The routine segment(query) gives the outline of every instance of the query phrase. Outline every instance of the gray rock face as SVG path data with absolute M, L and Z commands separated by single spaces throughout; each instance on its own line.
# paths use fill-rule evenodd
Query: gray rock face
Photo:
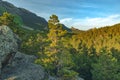
M 5 65 L 9 63 L 9 62 L 12 57 L 13 56 L 14 56 L 18 49 L 18 46 L 16 37 L 9 27 L 5 26 L 0 26 L 0 71 L 1 73 L 1 68 L 5 66 Z
M 58 77 L 53 77 L 53 76 L 50 76 L 48 77 L 48 80 L 63 80 L 64 79 L 58 78 Z M 77 77 L 74 80 L 85 80 L 83 78 Z M 69 79 L 69 80 L 73 80 L 73 79 Z M 68 79 L 67 79 L 68 80 Z
M 40 65 L 33 64 L 33 63 L 35 59 L 35 57 L 33 56 L 22 54 L 24 53 L 17 52 L 12 62 L 13 63 L 5 67 L 2 71 L 2 80 L 43 80 L 44 78 L 44 73 L 45 75 L 44 70 Z
M 44 69 L 39 65 L 37 65 L 33 63 L 36 58 L 36 57 L 30 55 L 26 55 L 19 52 L 18 51 L 19 42 L 19 38 L 15 35 L 9 27 L 5 26 L 0 26 L 0 80 L 43 80 L 44 76 L 45 76 Z

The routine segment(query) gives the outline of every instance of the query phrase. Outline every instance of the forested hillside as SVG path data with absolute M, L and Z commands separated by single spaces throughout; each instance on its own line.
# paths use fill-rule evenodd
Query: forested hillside
M 31 12 L 30 11 L 23 8 L 21 8 L 17 7 L 12 4 L 8 2 L 4 1 L 1 0 L 0 3 L 0 14 L 3 14 L 3 12 L 8 12 L 15 15 L 16 16 L 20 19 L 21 19 L 21 20 L 23 24 L 23 26 L 29 27 L 35 29 L 39 30 L 43 30 L 43 31 L 48 29 L 47 21 L 43 18 L 38 16 L 35 14 Z
M 33 13 L 30 11 L 26 9 L 17 7 L 10 3 L 2 0 L 0 2 L 0 14 L 1 16 L 4 12 L 8 12 L 15 15 L 13 16 L 16 16 L 16 19 L 17 17 L 20 21 L 22 26 L 20 27 L 22 27 L 33 30 L 33 29 L 37 30 L 44 31 L 48 30 L 48 24 L 46 20 L 42 17 L 38 16 L 34 13 Z M 63 24 L 64 29 L 69 30 L 67 31 L 72 31 L 70 29 Z
M 72 38 L 73 44 L 76 42 L 79 42 L 77 44 L 85 45 L 89 48 L 92 46 L 94 46 L 98 52 L 102 47 L 106 47 L 110 50 L 112 48 L 118 49 L 119 51 L 120 45 L 120 24 L 116 24 L 112 26 L 107 26 L 100 28 L 96 29 L 98 28 L 94 28 L 83 32 L 75 33 L 76 34 L 72 36 L 73 40 Z M 77 45 L 76 50 L 78 47 Z
M 62 80 L 77 80 L 78 76 L 83 78 L 86 80 L 119 80 L 120 78 L 120 48 L 119 50 L 120 44 L 120 24 L 117 24 L 112 26 L 108 26 L 100 28 L 96 28 L 85 31 L 83 31 L 72 28 L 70 32 L 63 28 L 63 24 L 60 23 L 58 17 L 55 15 L 50 16 L 50 18 L 48 22 L 48 25 L 49 31 L 45 31 L 31 30 L 25 29 L 21 27 L 21 20 L 12 14 L 6 12 L 1 16 L 0 17 L 0 24 L 3 25 L 8 25 L 13 31 L 15 33 L 21 38 L 21 49 L 20 51 L 30 55 L 34 55 L 38 58 L 35 61 L 35 63 L 43 66 L 47 72 L 47 74 L 58 77 Z

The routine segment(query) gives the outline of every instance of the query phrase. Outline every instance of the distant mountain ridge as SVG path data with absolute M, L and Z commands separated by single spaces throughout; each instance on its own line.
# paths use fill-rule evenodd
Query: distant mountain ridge
M 45 30 L 48 28 L 47 22 L 44 18 L 40 17 L 33 13 L 23 8 L 19 8 L 8 2 L 0 0 L 0 14 L 1 14 L 6 11 L 10 13 L 15 14 L 19 16 L 20 16 L 23 21 L 24 25 L 34 29 Z
M 18 15 L 21 19 L 24 25 L 22 26 L 27 27 L 29 27 L 36 30 L 42 30 L 40 31 L 47 30 L 48 30 L 48 22 L 42 17 L 38 16 L 35 14 L 31 12 L 30 11 L 23 8 L 21 8 L 17 7 L 10 3 L 5 1 L 0 0 L 0 14 L 1 16 L 3 12 L 8 12 L 12 14 Z M 63 25 L 63 29 L 64 29 L 70 32 L 71 30 L 63 24 L 61 25 Z

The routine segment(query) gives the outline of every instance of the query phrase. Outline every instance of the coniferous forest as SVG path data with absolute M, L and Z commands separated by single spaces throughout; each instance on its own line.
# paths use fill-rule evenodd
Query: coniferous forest
M 80 77 L 86 80 L 120 80 L 120 24 L 116 24 L 112 26 L 105 26 L 100 28 L 96 28 L 90 29 L 85 31 L 72 28 L 69 30 L 65 29 L 61 23 L 60 24 L 59 19 L 57 15 L 51 15 L 48 21 L 48 29 L 43 31 L 39 30 L 31 30 L 21 27 L 23 24 L 21 18 L 16 15 L 8 13 L 9 12 L 4 12 L 0 17 L 0 25 L 8 25 L 13 31 L 16 34 L 20 37 L 21 41 L 20 51 L 26 54 L 30 55 L 34 55 L 38 58 L 33 62 L 44 67 L 48 75 L 60 77 L 61 79 L 62 80 L 76 80 L 76 77 Z

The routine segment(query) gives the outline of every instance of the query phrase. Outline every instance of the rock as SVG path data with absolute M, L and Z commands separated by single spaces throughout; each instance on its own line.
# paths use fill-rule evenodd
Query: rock
M 9 27 L 5 26 L 0 26 L 0 72 L 1 72 L 1 68 L 2 68 L 7 64 L 8 64 L 10 60 L 12 57 L 13 56 L 14 56 L 18 49 L 18 47 L 17 38 Z M 1 73 L 0 74 L 1 76 Z
M 53 77 L 53 76 L 50 76 L 48 77 L 48 80 L 66 80 L 66 79 L 60 78 L 60 77 Z M 71 79 L 69 79 L 69 80 L 85 80 L 84 79 L 77 76 L 76 78 L 73 79 L 71 78 Z M 68 80 L 68 79 L 67 80 Z
M 56 77 L 50 76 L 49 75 L 48 80 L 58 80 L 58 78 Z
M 18 48 L 20 44 L 20 40 L 18 36 L 14 34 L 10 28 L 6 26 L 0 26 L 0 80 L 43 80 L 45 75 L 44 69 L 39 65 L 35 64 L 34 63 L 34 59 L 35 61 L 36 57 L 32 55 L 28 55 L 18 52 Z
M 30 55 L 22 54 L 24 53 L 17 52 L 13 60 L 11 65 L 6 66 L 2 71 L 2 79 L 5 80 L 44 80 L 45 73 L 43 68 L 39 65 L 37 65 L 33 63 L 36 58 L 34 56 Z
M 85 80 L 82 78 L 78 77 L 77 80 Z

